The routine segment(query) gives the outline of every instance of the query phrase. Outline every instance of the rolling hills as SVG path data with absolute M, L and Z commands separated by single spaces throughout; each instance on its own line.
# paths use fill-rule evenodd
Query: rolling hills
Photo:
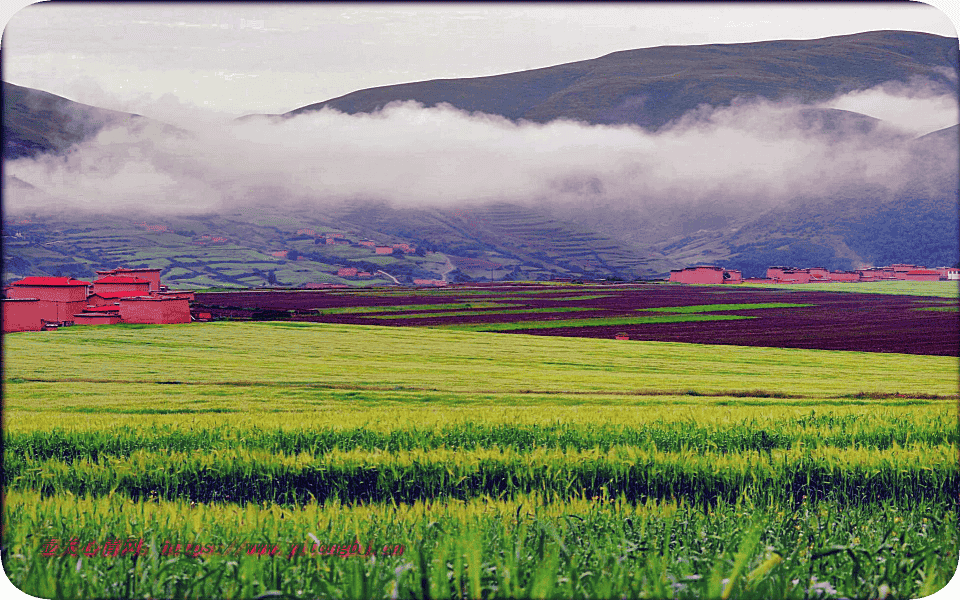
M 657 47 L 616 52 L 602 57 L 540 69 L 478 78 L 436 80 L 373 88 L 291 110 L 282 116 L 290 117 L 328 107 L 345 113 L 374 112 L 395 101 L 414 100 L 429 106 L 445 102 L 460 109 L 543 123 L 559 119 L 579 120 L 594 124 L 630 123 L 658 129 L 703 104 L 712 106 L 729 105 L 736 97 L 761 96 L 773 100 L 792 98 L 807 103 L 824 100 L 846 91 L 870 88 L 891 81 L 905 81 L 922 76 L 945 88 L 956 89 L 946 69 L 958 69 L 956 40 L 935 35 L 896 31 L 877 31 L 812 40 L 787 40 L 737 44 Z

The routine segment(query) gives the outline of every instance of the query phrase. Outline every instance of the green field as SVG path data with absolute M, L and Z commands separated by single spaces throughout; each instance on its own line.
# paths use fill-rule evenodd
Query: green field
M 368 598 L 913 598 L 933 593 L 953 577 L 959 550 L 957 511 L 957 358 L 527 336 L 443 330 L 305 323 L 215 323 L 187 325 L 84 327 L 4 336 L 4 566 L 11 580 L 30 595 L 53 598 Z M 64 556 L 44 556 L 56 539 Z
M 909 295 L 954 298 L 960 297 L 960 282 L 956 281 L 879 281 L 877 282 L 864 282 L 846 283 L 842 282 L 799 284 L 757 284 L 751 283 L 741 284 L 745 287 L 772 288 L 782 290 L 809 291 L 832 291 L 877 294 Z

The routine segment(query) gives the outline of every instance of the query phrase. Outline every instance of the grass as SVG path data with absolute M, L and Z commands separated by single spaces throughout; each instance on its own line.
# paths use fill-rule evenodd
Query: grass
M 422 311 L 452 309 L 493 308 L 509 308 L 521 305 L 496 302 L 460 302 L 458 303 L 418 304 L 383 306 L 350 306 L 318 309 L 317 314 L 322 315 L 379 313 L 413 311 Z
M 487 392 L 504 394 L 522 392 L 632 393 L 638 390 L 657 390 L 681 394 L 690 390 L 705 393 L 772 388 L 783 393 L 825 397 L 862 392 L 883 392 L 956 394 L 957 357 L 950 357 L 721 346 L 570 338 L 552 339 L 541 336 L 512 336 L 458 331 L 315 323 L 276 324 L 220 322 L 163 326 L 73 327 L 51 332 L 28 332 L 5 336 L 4 378 L 66 383 L 91 380 L 143 385 L 165 380 L 209 384 L 324 385 L 360 389 L 432 390 L 448 394 Z M 701 318 L 714 315 L 679 315 L 683 318 Z
M 668 316 L 634 317 L 605 317 L 593 318 L 523 321 L 504 323 L 475 324 L 463 325 L 444 325 L 443 328 L 460 331 L 484 331 L 488 332 L 579 327 L 614 326 L 644 324 L 711 321 L 749 319 L 753 317 L 733 315 L 672 315 Z
M 762 284 L 750 283 L 742 284 L 743 287 L 775 288 L 779 290 L 796 291 L 832 291 L 877 294 L 908 295 L 950 298 L 957 299 L 960 295 L 960 282 L 956 281 L 879 281 L 877 282 L 866 282 L 844 283 L 840 282 L 828 283 L 793 284 Z
M 936 592 L 953 576 L 960 545 L 955 502 L 959 487 L 956 358 L 541 337 L 423 329 L 305 323 L 208 323 L 177 326 L 120 326 L 5 336 L 3 564 L 10 579 L 28 594 L 52 598 L 407 598 L 869 598 L 913 598 Z M 110 557 L 101 551 L 113 539 L 141 545 L 141 554 Z M 315 552 L 313 545 L 339 545 L 336 554 Z M 42 555 L 55 542 L 66 556 Z M 361 556 L 339 555 L 356 542 Z
M 702 305 L 663 307 L 636 309 L 640 311 L 662 312 L 673 313 L 696 313 L 741 310 L 748 310 L 772 308 L 799 308 L 813 306 L 812 304 L 805 304 L 777 303 L 748 303 L 734 304 L 736 303 Z
M 570 312 L 595 311 L 597 310 L 589 307 L 549 307 L 514 309 L 504 308 L 504 305 L 490 306 L 488 310 L 466 310 L 426 313 L 421 313 L 397 315 L 383 315 L 375 317 L 381 319 L 404 319 L 427 318 L 464 317 L 470 316 L 493 315 L 521 314 L 565 313 Z M 474 330 L 485 330 L 481 327 Z

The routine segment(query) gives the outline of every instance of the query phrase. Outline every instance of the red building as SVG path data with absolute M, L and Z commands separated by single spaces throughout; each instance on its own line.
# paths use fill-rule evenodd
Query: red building
M 901 280 L 906 280 L 909 272 L 917 270 L 923 270 L 922 266 L 906 264 L 894 264 L 887 268 L 893 271 L 894 278 Z
M 860 275 L 860 281 L 871 281 L 894 280 L 897 278 L 892 267 L 884 267 L 876 268 L 871 268 L 857 270 Z
M 132 292 L 127 292 L 122 291 L 118 292 L 104 292 L 97 294 L 91 294 L 87 299 L 87 308 L 92 307 L 115 305 L 121 298 L 138 296 L 147 294 L 143 294 Z
M 379 255 L 381 254 L 385 255 L 393 253 L 393 247 L 389 246 L 375 246 L 375 253 Z
M 340 277 L 355 277 L 358 273 L 358 269 L 354 267 L 342 267 L 338 269 L 337 275 Z
M 960 268 L 941 267 L 937 269 L 939 270 L 940 276 L 942 280 L 960 280 Z
M 85 325 L 109 325 L 121 323 L 121 318 L 119 314 L 113 311 L 103 311 L 101 312 L 85 312 L 74 315 L 74 325 L 78 326 Z
M 27 277 L 19 281 L 13 283 L 6 293 L 6 297 L 12 299 L 36 299 L 39 303 L 40 316 L 44 321 L 52 323 L 71 323 L 73 315 L 83 310 L 86 303 L 90 282 L 77 280 L 67 277 Z
M 151 290 L 150 281 L 139 277 L 131 276 L 122 276 L 112 275 L 98 279 L 93 282 L 93 294 L 99 294 L 113 292 L 124 292 L 132 296 L 149 294 Z
M 709 284 L 742 283 L 742 275 L 740 271 L 728 271 L 721 267 L 713 266 L 697 266 L 671 271 L 669 281 L 674 282 L 692 284 Z
M 27 298 L 4 299 L 2 305 L 2 329 L 3 333 L 26 331 L 41 331 L 44 325 L 40 303 L 39 299 Z
M 932 269 L 914 269 L 904 273 L 901 278 L 908 281 L 940 281 L 940 271 Z
M 176 298 L 152 296 L 148 297 L 143 296 L 132 298 L 121 298 L 119 304 L 121 322 L 128 323 L 171 324 L 180 323 L 187 323 L 191 321 L 189 302 L 186 298 Z
M 860 280 L 860 273 L 853 271 L 834 271 L 829 273 L 829 281 L 846 282 L 856 282 Z
M 766 277 L 776 283 L 809 283 L 811 279 L 809 270 L 805 269 L 799 269 L 788 267 L 779 266 L 777 267 L 768 267 Z
M 150 292 L 159 292 L 161 288 L 161 282 L 160 277 L 161 269 L 153 269 L 145 268 L 137 269 L 118 268 L 108 271 L 96 271 L 97 275 L 104 277 L 112 275 L 121 276 L 129 276 L 136 277 L 147 280 L 150 284 L 149 289 Z

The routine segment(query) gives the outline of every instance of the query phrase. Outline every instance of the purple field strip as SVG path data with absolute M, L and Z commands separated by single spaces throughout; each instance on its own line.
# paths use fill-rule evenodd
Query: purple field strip
M 251 318 L 252 312 L 268 310 L 295 311 L 284 318 L 300 321 L 407 326 L 432 326 L 553 320 L 576 317 L 589 318 L 637 315 L 637 309 L 724 304 L 792 303 L 814 305 L 806 307 L 722 311 L 726 314 L 754 316 L 750 321 L 719 321 L 519 330 L 504 332 L 573 337 L 612 338 L 619 333 L 627 333 L 632 340 L 669 341 L 696 343 L 957 356 L 960 345 L 960 317 L 957 312 L 914 310 L 929 303 L 930 299 L 907 296 L 814 291 L 676 286 L 649 285 L 629 287 L 575 288 L 549 288 L 541 294 L 517 295 L 489 295 L 457 294 L 455 289 L 433 294 L 397 295 L 393 288 L 388 296 L 377 296 L 377 290 L 335 295 L 325 291 L 291 292 L 235 292 L 197 295 L 196 309 L 211 312 L 215 318 Z M 375 319 L 363 314 L 317 316 L 314 309 L 350 306 L 388 306 L 487 301 L 502 301 L 528 308 L 544 309 L 576 306 L 591 309 L 575 313 L 497 314 L 493 308 L 481 315 L 389 320 Z M 559 299 L 603 292 L 608 297 L 573 300 Z

